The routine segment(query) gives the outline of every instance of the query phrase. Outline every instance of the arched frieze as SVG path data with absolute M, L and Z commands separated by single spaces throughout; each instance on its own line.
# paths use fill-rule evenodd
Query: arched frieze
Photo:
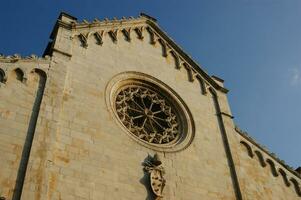
M 128 28 L 124 28 L 123 27 L 122 32 L 124 36 L 126 41 L 130 42 L 131 40 L 131 29 L 129 26 Z
M 271 159 L 267 158 L 266 161 L 270 166 L 271 171 L 274 177 L 277 177 L 279 175 L 277 171 L 274 163 Z
M 114 43 L 116 43 L 118 40 L 118 29 L 114 29 L 109 31 L 108 32 L 108 33 Z
M 94 32 L 94 34 L 93 34 L 96 40 L 96 42 L 98 45 L 102 45 L 103 44 L 103 40 L 104 32 L 103 30 L 99 31 Z
M 80 39 L 81 45 L 85 48 L 89 47 L 88 46 L 88 41 L 89 33 L 81 33 L 78 35 L 79 41 Z
M 289 187 L 291 184 L 289 181 L 289 180 L 286 173 L 283 169 L 279 168 L 278 171 L 281 175 L 285 184 L 285 185 Z
M 252 159 L 254 156 L 251 146 L 247 143 L 243 141 L 240 141 L 240 143 L 247 151 L 248 154 Z
M 141 27 L 135 27 L 134 29 L 137 34 L 137 38 L 141 40 L 145 39 L 144 38 L 144 34 L 143 36 L 144 30 L 144 26 L 139 26 Z
M 200 85 L 203 96 L 206 94 L 208 89 L 211 85 L 203 79 L 202 75 L 200 74 L 181 57 L 174 49 L 149 26 L 146 27 L 142 26 L 132 28 L 130 27 L 124 27 L 119 29 L 103 30 L 99 30 L 86 33 L 78 33 L 74 35 L 79 39 L 81 44 L 84 48 L 88 48 L 88 43 L 89 37 L 92 33 L 98 45 L 103 45 L 105 35 L 109 35 L 109 36 L 114 43 L 116 43 L 118 39 L 118 32 L 121 32 L 126 40 L 131 43 L 132 37 L 131 35 L 134 31 L 136 34 L 138 39 L 143 39 L 144 35 L 143 31 L 146 29 L 150 37 L 151 44 L 155 44 L 157 41 L 160 45 L 162 50 L 162 57 L 166 57 L 170 55 L 174 60 L 175 68 L 178 69 L 185 68 L 187 73 L 188 81 L 193 82 L 196 78 Z
M 259 161 L 261 166 L 264 167 L 266 167 L 266 163 L 263 156 L 261 152 L 257 150 L 254 151 L 254 152 L 257 157 Z
M 7 78 L 6 74 L 4 70 L 0 68 L 0 83 L 5 83 L 7 79 Z
M 293 184 L 296 192 L 298 195 L 299 196 L 301 197 L 301 192 L 300 185 L 299 184 L 295 178 L 290 178 L 290 180 Z
M 198 82 L 199 82 L 202 94 L 205 95 L 207 94 L 206 85 L 206 84 L 203 78 L 198 74 L 196 76 L 196 80 L 198 80 Z
M 180 63 L 179 56 L 172 50 L 170 50 L 170 54 L 173 59 L 174 59 L 175 67 L 176 69 L 180 69 Z
M 20 68 L 17 68 L 13 69 L 10 73 L 9 78 L 8 76 L 8 81 L 10 81 L 10 79 L 13 80 L 17 80 L 21 82 L 26 82 L 27 78 L 27 76 L 25 72 L 26 71 Z

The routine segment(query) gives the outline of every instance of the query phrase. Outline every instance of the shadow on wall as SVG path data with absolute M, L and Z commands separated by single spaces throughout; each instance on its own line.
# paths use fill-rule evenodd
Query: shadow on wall
M 21 198 L 23 186 L 26 174 L 26 171 L 29 159 L 32 144 L 36 127 L 38 117 L 43 96 L 46 83 L 46 73 L 43 71 L 38 69 L 34 69 L 32 72 L 37 74 L 39 77 L 38 85 L 36 95 L 34 102 L 30 119 L 28 127 L 25 141 L 23 149 L 20 163 L 18 171 L 17 178 L 13 195 L 12 200 L 18 200 Z M 23 79 L 24 74 L 17 71 L 16 70 L 17 79 L 21 78 Z

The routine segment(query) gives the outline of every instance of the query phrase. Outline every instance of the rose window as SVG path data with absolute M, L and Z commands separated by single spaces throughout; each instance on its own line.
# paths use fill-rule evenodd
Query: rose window
M 130 85 L 120 90 L 116 96 L 115 105 L 116 111 L 119 118 L 123 125 L 135 136 L 141 140 L 154 144 L 167 144 L 175 142 L 179 139 L 180 135 L 179 131 L 180 129 L 179 118 L 175 109 L 171 103 L 159 93 L 152 89 L 142 86 Z

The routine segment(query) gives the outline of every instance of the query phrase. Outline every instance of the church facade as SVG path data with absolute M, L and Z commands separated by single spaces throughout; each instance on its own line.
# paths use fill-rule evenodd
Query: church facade
M 295 170 L 288 166 L 235 126 L 227 98 L 228 90 L 224 87 L 222 79 L 209 75 L 158 26 L 156 19 L 144 14 L 136 18 L 109 19 L 79 22 L 76 18 L 65 13 L 61 13 L 55 25 L 43 57 L 32 56 L 24 57 L 17 55 L 0 57 L 0 199 L 13 200 L 105 200 L 210 200 L 214 199 L 229 200 L 288 200 L 301 199 L 301 168 Z

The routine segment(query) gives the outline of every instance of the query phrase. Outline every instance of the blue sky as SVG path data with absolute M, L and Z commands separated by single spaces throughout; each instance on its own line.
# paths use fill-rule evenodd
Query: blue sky
M 144 0 L 103 1 L 99 0 L 91 1 L 38 0 L 16 1 L 1 1 L 0 14 L 1 21 L 0 32 L 0 52 L 7 55 L 17 53 L 24 55 L 36 54 L 41 56 L 46 46 L 51 30 L 60 11 L 65 11 L 80 19 L 109 18 L 127 16 L 136 16 L 142 11 L 158 19 L 159 25 L 189 54 L 210 74 L 216 75 L 224 79 L 226 87 L 230 89 L 229 98 L 231 108 L 237 125 L 247 132 L 260 143 L 276 154 L 290 165 L 296 167 L 301 165 L 300 147 L 301 137 L 301 122 L 300 118 L 301 108 L 300 104 L 301 100 L 301 0 L 181 0 L 148 1 Z

